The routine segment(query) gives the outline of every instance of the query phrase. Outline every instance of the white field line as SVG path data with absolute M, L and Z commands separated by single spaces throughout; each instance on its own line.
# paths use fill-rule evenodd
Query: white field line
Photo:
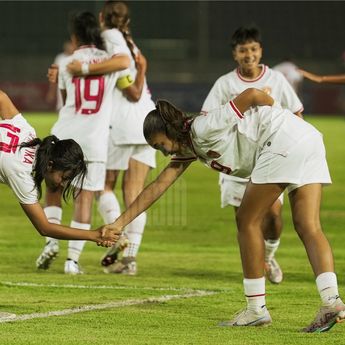
M 162 291 L 181 291 L 185 292 L 206 291 L 204 290 L 200 290 L 188 288 L 162 287 L 149 287 L 127 286 L 118 286 L 96 285 L 91 285 L 57 284 L 46 284 L 36 283 L 20 282 L 0 281 L 0 285 L 10 286 L 27 287 L 33 287 L 56 288 L 80 289 L 98 289 L 121 290 L 139 290 Z
M 136 305 L 140 305 L 148 303 L 160 303 L 176 299 L 187 298 L 200 297 L 209 296 L 217 293 L 213 291 L 203 291 L 199 290 L 192 292 L 183 294 L 173 295 L 165 295 L 157 297 L 152 297 L 141 299 L 130 299 L 122 301 L 116 301 L 103 304 L 93 305 L 88 305 L 82 306 L 66 309 L 46 312 L 42 313 L 22 314 L 10 319 L 0 318 L 0 323 L 5 323 L 9 322 L 22 321 L 40 318 L 45 318 L 53 316 L 62 316 L 79 313 L 90 311 L 118 308 Z

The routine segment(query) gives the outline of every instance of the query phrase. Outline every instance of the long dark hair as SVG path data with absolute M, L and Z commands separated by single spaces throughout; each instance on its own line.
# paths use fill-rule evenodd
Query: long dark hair
M 144 121 L 143 128 L 144 136 L 147 142 L 149 142 L 153 135 L 160 133 L 164 133 L 169 139 L 177 141 L 181 143 L 188 144 L 189 133 L 188 119 L 189 121 L 190 117 L 179 109 L 169 102 L 165 100 L 158 100 L 156 103 L 156 109 L 149 112 Z
M 33 177 L 35 185 L 38 191 L 39 199 L 42 195 L 42 189 L 41 185 L 49 166 L 54 171 L 69 172 L 68 178 L 65 182 L 62 195 L 65 202 L 71 194 L 75 199 L 82 188 L 82 187 L 87 170 L 83 152 L 79 144 L 72 139 L 60 140 L 55 135 L 51 135 L 46 137 L 42 140 L 38 138 L 32 140 L 21 144 L 20 148 L 37 146 L 36 157 L 33 168 Z M 76 187 L 71 184 L 74 179 L 74 185 L 79 185 Z
M 106 1 L 103 7 L 102 12 L 103 19 L 106 27 L 110 29 L 113 28 L 117 28 L 122 34 L 124 38 L 134 60 L 135 60 L 135 51 L 134 53 L 135 46 L 132 37 L 129 25 L 130 21 L 130 13 L 129 8 L 125 2 L 119 1 Z
M 78 41 L 79 45 L 95 45 L 98 49 L 105 50 L 104 43 L 101 36 L 101 32 L 96 18 L 93 13 L 86 11 L 76 12 L 71 14 L 69 24 L 69 30 L 71 35 L 74 34 Z

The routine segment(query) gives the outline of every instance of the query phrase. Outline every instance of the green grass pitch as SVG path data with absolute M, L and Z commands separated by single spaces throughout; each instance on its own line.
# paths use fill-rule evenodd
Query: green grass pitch
M 47 272 L 36 272 L 35 261 L 45 242 L 32 227 L 8 187 L 1 185 L 0 236 L 0 310 L 27 316 L 27 320 L 0 324 L 0 344 L 57 344 L 61 345 L 88 344 L 100 345 L 109 344 L 172 344 L 232 344 L 236 345 L 287 344 L 344 344 L 345 325 L 336 325 L 330 332 L 322 334 L 303 334 L 298 331 L 313 319 L 319 306 L 319 299 L 314 280 L 304 249 L 291 224 L 288 201 L 285 197 L 284 214 L 284 227 L 281 244 L 277 257 L 284 271 L 284 282 L 280 285 L 267 284 L 267 304 L 273 319 L 272 326 L 261 328 L 220 328 L 216 324 L 227 319 L 244 306 L 241 267 L 236 239 L 236 231 L 232 209 L 220 209 L 218 174 L 205 168 L 200 163 L 196 163 L 181 179 L 148 213 L 148 222 L 138 260 L 139 275 L 133 277 L 106 275 L 101 271 L 99 261 L 104 249 L 87 242 L 80 261 L 86 275 L 71 277 L 63 274 L 63 266 L 67 251 L 67 242 L 60 241 L 61 253 Z M 343 142 L 345 133 L 345 120 L 340 117 L 321 116 L 315 117 L 305 117 L 323 133 L 333 182 L 333 186 L 325 188 L 321 213 L 324 230 L 333 247 L 340 291 L 344 296 L 345 253 L 344 249 L 345 237 L 345 146 Z M 47 135 L 56 117 L 48 114 L 27 114 L 27 118 L 41 137 Z M 71 202 L 64 209 L 64 223 L 69 224 L 71 217 Z M 158 168 L 150 174 L 152 179 L 168 160 L 159 155 Z M 93 226 L 101 225 L 101 219 L 94 206 Z M 48 316 L 56 311 L 62 311 L 62 316 Z M 69 313 L 74 308 L 79 308 L 80 313 Z M 85 311 L 90 305 L 92 310 Z

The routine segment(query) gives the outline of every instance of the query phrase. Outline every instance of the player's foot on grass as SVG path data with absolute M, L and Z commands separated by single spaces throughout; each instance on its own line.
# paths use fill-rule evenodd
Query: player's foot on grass
M 101 260 L 101 265 L 105 267 L 106 267 L 113 264 L 117 261 L 119 253 L 124 250 L 127 246 L 129 241 L 128 240 L 127 236 L 123 234 L 117 242 L 110 248 L 108 250 Z
M 65 274 L 76 275 L 82 274 L 84 273 L 81 269 L 78 263 L 72 260 L 69 259 L 65 261 L 64 272 Z
M 16 314 L 12 313 L 4 312 L 0 312 L 0 321 L 5 320 L 10 320 L 16 318 Z
M 345 319 L 345 305 L 339 297 L 331 306 L 322 306 L 319 311 L 315 318 L 310 325 L 302 329 L 302 332 L 313 333 L 318 333 L 325 332 L 329 330 L 337 323 L 343 322 Z
M 135 257 L 123 257 L 121 260 L 117 261 L 113 264 L 104 268 L 104 272 L 107 273 L 113 273 L 118 274 L 131 275 L 133 276 L 137 274 L 137 266 Z
M 42 252 L 39 256 L 36 261 L 36 268 L 45 270 L 49 268 L 54 259 L 58 256 L 59 248 L 58 244 L 56 242 L 52 241 L 48 241 L 45 246 Z
M 271 324 L 272 320 L 268 310 L 267 310 L 266 306 L 263 306 L 263 307 L 259 309 L 254 311 L 246 308 L 247 309 L 242 310 L 238 313 L 236 314 L 232 320 L 226 321 L 220 323 L 219 326 L 231 327 L 236 326 L 262 326 L 266 325 Z
M 276 259 L 274 257 L 267 262 L 265 262 L 265 270 L 267 279 L 272 283 L 277 284 L 281 283 L 283 279 L 283 273 Z

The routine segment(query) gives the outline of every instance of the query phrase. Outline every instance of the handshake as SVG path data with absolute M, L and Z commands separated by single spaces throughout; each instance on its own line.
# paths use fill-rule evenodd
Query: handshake
M 104 225 L 97 229 L 93 231 L 92 232 L 95 237 L 95 238 L 91 239 L 96 242 L 98 246 L 106 247 L 110 247 L 114 245 L 118 246 L 120 250 L 122 250 L 127 247 L 128 243 L 128 239 L 127 239 L 126 235 L 123 234 L 122 229 L 117 228 L 112 224 L 108 224 L 110 225 Z

